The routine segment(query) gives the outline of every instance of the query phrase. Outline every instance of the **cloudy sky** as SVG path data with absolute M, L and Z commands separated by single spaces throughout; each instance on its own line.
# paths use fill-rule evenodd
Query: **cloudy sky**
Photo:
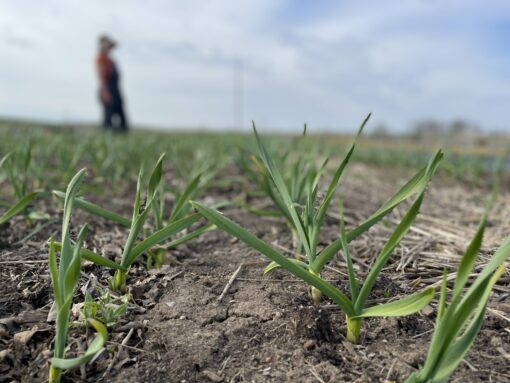
M 314 129 L 353 130 L 370 110 L 374 115 L 374 125 L 383 122 L 394 129 L 404 130 L 417 120 L 428 118 L 444 120 L 463 118 L 482 125 L 487 129 L 503 129 L 509 126 L 510 82 L 510 0 L 389 0 L 385 1 L 197 0 L 176 1 L 162 0 L 73 1 L 65 0 L 0 1 L 0 115 L 56 121 L 93 121 L 98 119 L 97 82 L 93 64 L 98 34 L 109 33 L 121 43 L 114 55 L 121 69 L 129 116 L 134 124 L 161 127 L 231 127 L 235 125 L 234 99 L 235 77 L 242 62 L 243 92 L 243 124 L 246 129 L 253 118 L 261 128 L 299 129 L 305 121 Z

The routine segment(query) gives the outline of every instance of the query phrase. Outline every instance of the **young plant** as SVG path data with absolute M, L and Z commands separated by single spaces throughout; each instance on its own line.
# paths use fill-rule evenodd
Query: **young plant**
M 176 197 L 172 210 L 167 219 L 165 219 L 165 208 L 163 194 L 163 188 L 161 184 L 162 172 L 162 165 L 165 154 L 160 156 L 151 174 L 148 186 L 145 205 L 141 203 L 141 192 L 144 175 L 143 166 L 139 173 L 132 218 L 128 218 L 103 208 L 82 198 L 75 197 L 75 206 L 90 213 L 110 220 L 129 229 L 128 238 L 124 247 L 121 263 L 111 283 L 113 289 L 125 292 L 125 279 L 129 269 L 140 255 L 147 254 L 147 264 L 148 268 L 155 266 L 159 267 L 163 262 L 163 255 L 165 250 L 172 248 L 191 240 L 211 229 L 212 225 L 208 224 L 171 240 L 172 237 L 181 233 L 195 223 L 202 217 L 198 214 L 190 214 L 188 199 L 197 194 L 201 177 L 199 175 L 193 178 L 182 193 L 174 193 Z M 144 225 L 147 221 L 151 211 L 153 212 L 156 229 L 153 233 L 144 229 Z M 64 199 L 64 193 L 54 190 L 53 194 L 60 199 Z M 147 238 L 135 246 L 136 239 L 143 234 Z M 82 256 L 95 254 L 86 250 Z
M 41 219 L 41 215 L 36 212 L 28 212 L 27 209 L 28 205 L 36 198 L 50 195 L 50 193 L 39 190 L 40 191 L 34 191 L 29 193 L 11 205 L 8 205 L 7 209 L 0 217 L 0 225 L 8 221 L 15 216 L 20 215 L 24 215 L 30 219 Z
M 311 190 L 310 184 L 320 177 L 328 161 L 328 158 L 319 166 L 315 163 L 320 154 L 316 145 L 309 148 L 303 148 L 301 144 L 306 136 L 307 128 L 305 124 L 303 133 L 292 141 L 290 147 L 282 154 L 274 154 L 277 162 L 281 165 L 282 177 L 292 201 L 298 206 L 306 204 L 307 191 Z M 276 186 L 262 160 L 259 148 L 259 158 L 252 154 L 241 150 L 238 158 L 241 168 L 251 181 L 257 186 L 258 190 L 252 191 L 253 184 L 246 186 L 248 196 L 266 196 L 271 199 L 277 210 L 254 208 L 246 201 L 239 202 L 242 207 L 255 214 L 262 216 L 283 216 L 292 232 L 293 246 L 299 248 L 299 238 L 296 229 Z M 259 147 L 260 143 L 256 135 Z M 299 154 L 296 159 L 296 152 Z
M 204 206 L 196 202 L 192 202 L 193 206 L 205 217 L 219 228 L 241 240 L 310 285 L 331 298 L 347 316 L 347 339 L 355 344 L 359 341 L 362 318 L 385 316 L 401 316 L 413 314 L 428 304 L 433 297 L 434 292 L 433 288 L 428 288 L 423 291 L 392 302 L 372 307 L 366 308 L 365 303 L 374 285 L 378 275 L 394 249 L 406 233 L 417 213 L 423 198 L 421 194 L 402 220 L 378 257 L 361 288 L 358 285 L 355 278 L 350 280 L 351 294 L 350 298 L 330 283 L 321 279 L 318 275 L 309 271 L 305 265 L 288 258 L 217 211 Z M 345 246 L 344 256 L 349 259 L 346 241 L 345 232 L 341 237 Z M 349 267 L 352 274 L 352 263 Z
M 410 228 L 419 211 L 424 195 L 425 189 L 423 188 L 405 215 L 376 259 L 364 281 L 360 283 L 355 273 L 348 247 L 348 240 L 343 221 L 343 211 L 341 215 L 340 243 L 347 266 L 349 279 L 350 297 L 347 296 L 334 286 L 320 278 L 319 273 L 314 272 L 306 263 L 288 258 L 217 211 L 204 206 L 197 202 L 191 202 L 193 206 L 205 217 L 219 228 L 241 240 L 296 276 L 318 291 L 330 297 L 346 315 L 347 331 L 347 339 L 354 343 L 358 343 L 361 333 L 361 322 L 363 318 L 374 317 L 403 316 L 412 314 L 422 309 L 432 300 L 434 293 L 434 288 L 428 288 L 422 291 L 391 302 L 371 307 L 366 307 L 368 297 L 374 286 L 379 274 L 394 250 Z M 427 174 L 433 171 L 435 164 L 433 161 L 427 169 Z
M 0 167 L 5 169 L 11 185 L 15 198 L 20 199 L 26 195 L 28 179 L 28 169 L 31 163 L 32 151 L 32 147 L 31 143 L 27 143 L 21 150 L 10 152 L 3 157 L 0 161 Z
M 510 236 L 505 240 L 469 287 L 465 293 L 462 293 L 471 274 L 482 243 L 484 231 L 487 223 L 487 218 L 491 203 L 489 202 L 475 235 L 463 256 L 457 271 L 450 303 L 447 305 L 447 270 L 444 271 L 434 331 L 425 363 L 419 372 L 414 373 L 407 379 L 405 383 L 442 383 L 447 381 L 470 349 L 482 325 L 489 298 L 493 287 L 505 270 L 505 263 L 510 256 Z
M 2 203 L 7 209 L 4 213 L 0 215 L 0 225 L 8 221 L 13 217 L 20 214 L 24 215 L 30 219 L 41 219 L 41 215 L 37 212 L 28 210 L 28 205 L 36 198 L 50 195 L 42 190 L 36 190 L 31 192 L 27 192 L 28 184 L 28 169 L 31 163 L 32 151 L 32 147 L 29 142 L 21 151 L 10 152 L 0 159 L 0 169 L 4 169 L 13 191 L 13 196 L 16 202 L 12 203 Z
M 360 126 L 352 145 L 336 170 L 323 199 L 319 201 L 319 181 L 325 162 L 319 171 L 309 173 L 303 183 L 306 197 L 304 206 L 294 199 L 279 169 L 267 150 L 254 127 L 254 131 L 258 146 L 260 159 L 264 171 L 267 175 L 267 184 L 273 200 L 284 215 L 288 224 L 296 234 L 300 244 L 299 249 L 303 259 L 292 260 L 297 264 L 307 268 L 312 274 L 319 276 L 325 266 L 342 247 L 340 238 L 331 244 L 318 255 L 317 247 L 320 232 L 333 197 L 356 146 L 356 141 L 370 117 L 370 113 Z M 428 165 L 420 171 L 391 198 L 373 214 L 357 227 L 346 234 L 346 241 L 349 242 L 361 235 L 405 200 L 413 195 L 422 193 L 433 175 L 442 157 L 442 152 L 438 151 L 431 159 Z M 314 302 L 320 301 L 322 293 L 312 285 L 310 293 Z M 276 262 L 272 262 L 265 268 L 266 273 L 281 265 Z
M 162 230 L 164 226 L 167 226 L 189 216 L 190 210 L 189 200 L 197 195 L 201 186 L 201 174 L 194 176 L 182 192 L 174 188 L 173 193 L 175 197 L 174 203 L 171 212 L 167 218 L 165 216 L 165 210 L 164 188 L 163 181 L 161 181 L 154 201 L 152 205 L 155 221 L 156 230 Z M 153 248 L 147 251 L 147 268 L 158 268 L 162 266 L 164 262 L 166 251 L 170 248 L 186 242 L 199 236 L 212 228 L 212 224 L 209 223 L 196 230 L 186 234 L 176 240 L 159 247 Z
M 147 191 L 146 202 L 142 203 L 142 193 L 143 171 L 139 172 L 132 218 L 131 221 L 125 218 L 84 200 L 75 198 L 74 200 L 80 208 L 101 216 L 112 219 L 119 223 L 129 227 L 128 237 L 125 244 L 120 264 L 110 282 L 111 288 L 122 292 L 126 292 L 126 280 L 129 270 L 138 257 L 152 248 L 157 245 L 165 242 L 172 236 L 184 230 L 199 220 L 201 216 L 195 213 L 182 218 L 173 220 L 165 226 L 156 231 L 137 244 L 134 244 L 140 235 L 156 200 L 157 195 L 162 174 L 162 164 L 165 154 L 160 156 L 150 176 Z M 88 250 L 84 252 L 84 254 L 99 256 Z M 61 192 L 55 192 L 55 195 L 60 196 Z M 191 233 L 186 239 L 190 239 Z
M 90 319 L 98 319 L 107 326 L 111 326 L 118 322 L 119 318 L 127 312 L 128 307 L 129 295 L 125 295 L 118 297 L 113 297 L 109 290 L 98 287 L 96 287 L 96 291 L 99 296 L 96 300 L 93 299 L 91 294 L 87 292 L 85 296 L 85 300 L 83 306 L 80 310 L 81 315 L 87 320 Z
M 62 229 L 62 242 L 60 262 L 57 262 L 55 243 L 51 239 L 49 249 L 49 265 L 54 295 L 56 311 L 56 326 L 54 344 L 54 352 L 49 371 L 49 383 L 60 383 L 62 371 L 78 367 L 87 363 L 105 344 L 107 337 L 107 332 L 105 326 L 97 320 L 89 319 L 88 323 L 99 333 L 82 356 L 69 359 L 64 358 L 73 296 L 80 276 L 81 260 L 80 250 L 86 233 L 86 225 L 80 230 L 74 249 L 71 243 L 69 229 L 74 197 L 79 188 L 85 173 L 84 168 L 73 177 L 67 188 L 64 209 Z

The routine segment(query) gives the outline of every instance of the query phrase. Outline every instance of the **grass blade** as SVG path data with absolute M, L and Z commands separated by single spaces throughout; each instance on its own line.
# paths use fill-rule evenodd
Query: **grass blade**
M 132 225 L 129 232 L 124 249 L 121 260 L 121 266 L 127 269 L 131 266 L 132 262 L 134 259 L 131 255 L 134 244 L 136 240 L 142 229 L 150 210 L 150 204 L 142 213 L 137 216 Z
M 66 271 L 65 275 L 62 275 L 64 283 L 64 289 L 63 291 L 65 300 L 71 299 L 74 294 L 74 290 L 79 278 L 80 274 L 81 261 L 80 250 L 85 236 L 87 231 L 87 225 L 84 225 L 80 231 L 78 235 L 77 242 L 72 252 L 72 258 L 70 262 Z
M 479 285 L 483 283 L 483 281 L 490 277 L 490 275 L 500 267 L 510 256 L 510 237 L 508 237 L 501 245 L 496 252 L 491 258 L 489 262 L 485 265 L 483 269 L 468 290 L 466 294 L 460 304 L 462 304 L 464 300 L 468 299 L 469 295 L 478 288 Z
M 412 196 L 423 191 L 426 187 L 438 166 L 443 156 L 442 150 L 438 150 L 429 162 L 427 166 L 421 170 L 392 197 L 380 208 L 360 225 L 351 231 L 347 232 L 346 237 L 348 244 L 378 222 L 402 202 Z M 341 239 L 337 239 L 325 248 L 316 258 L 312 265 L 312 270 L 319 273 L 323 268 L 334 256 L 342 247 Z
M 144 167 L 142 166 L 140 170 L 138 175 L 136 188 L 135 199 L 133 206 L 132 219 L 131 219 L 129 227 L 133 225 L 140 213 L 141 208 L 140 203 L 141 205 L 141 196 L 142 182 L 144 173 L 143 171 Z
M 62 294 L 60 289 L 57 260 L 56 257 L 56 251 L 55 242 L 50 238 L 49 251 L 49 267 L 54 295 L 54 297 L 57 307 L 62 305 Z
M 196 213 L 182 219 L 176 221 L 168 225 L 162 229 L 154 233 L 138 244 L 129 252 L 123 265 L 124 266 L 129 267 L 134 261 L 137 257 L 152 247 L 166 240 L 171 236 L 177 233 L 190 226 L 201 218 L 201 214 Z
M 305 250 L 310 262 L 312 262 L 316 254 L 312 254 L 309 239 L 304 229 L 300 218 L 294 206 L 294 202 L 291 198 L 289 191 L 281 174 L 268 153 L 258 134 L 254 124 L 253 123 L 253 128 L 259 150 L 259 154 L 280 195 L 291 219 L 300 238 L 301 243 Z
M 88 347 L 86 352 L 82 356 L 74 358 L 69 359 L 59 358 L 52 358 L 51 361 L 52 365 L 57 368 L 63 370 L 69 369 L 76 368 L 87 363 L 103 348 L 106 343 L 107 339 L 107 330 L 105 326 L 100 322 L 94 319 L 89 318 L 87 320 L 90 325 L 96 330 L 97 334 L 95 338 Z
M 478 252 L 481 246 L 481 241 L 487 220 L 487 215 L 497 190 L 496 186 L 487 204 L 476 234 L 466 251 L 460 265 L 451 302 L 446 309 L 445 305 L 446 287 L 446 278 L 444 274 L 438 315 L 436 322 L 436 327 L 429 348 L 425 364 L 417 376 L 419 382 L 438 381 L 449 376 L 471 346 L 482 322 L 485 309 L 491 291 L 499 276 L 504 270 L 504 264 L 510 256 L 510 236 L 505 240 L 478 275 L 462 298 L 461 293 L 471 271 Z M 495 186 L 499 180 L 496 176 Z
M 108 210 L 101 207 L 82 198 L 74 197 L 74 205 L 82 210 L 97 216 L 110 220 L 119 224 L 125 227 L 130 227 L 131 223 L 131 219 L 127 218 Z M 65 199 L 65 193 L 55 190 L 52 193 L 60 199 L 63 200 Z
M 13 217 L 25 210 L 26 207 L 37 197 L 41 197 L 49 195 L 49 193 L 42 191 L 35 191 L 26 195 L 9 208 L 4 214 L 0 216 L 0 225 L 8 221 Z
M 153 170 L 149 180 L 148 193 L 148 199 L 153 199 L 155 196 L 158 190 L 162 175 L 162 166 L 163 160 L 167 153 L 163 153 L 159 158 Z
M 355 149 L 357 140 L 361 134 L 364 128 L 371 116 L 371 113 L 369 113 L 361 125 L 353 141 L 349 150 L 336 171 L 323 200 L 316 214 L 315 219 L 319 226 L 321 225 L 323 221 L 330 203 L 333 197 L 342 176 L 344 171 L 347 166 L 352 155 Z
M 126 268 L 123 267 L 115 262 L 88 249 L 82 247 L 80 250 L 80 256 L 84 259 L 98 265 L 107 267 L 118 270 L 126 271 Z M 61 251 L 62 247 L 62 243 L 54 242 L 54 246 L 56 251 Z M 71 245 L 71 248 L 74 252 L 75 246 Z
M 212 224 L 208 222 L 207 224 L 196 230 L 191 232 L 164 245 L 164 248 L 167 249 L 173 248 L 178 246 L 191 240 L 201 235 L 206 232 L 214 229 L 216 227 Z
M 271 261 L 264 269 L 263 273 L 266 274 L 277 268 L 280 268 L 281 266 L 280 264 L 274 261 Z M 306 263 L 296 259 L 291 258 L 287 258 L 296 265 L 303 268 L 303 269 L 307 269 L 308 267 L 308 265 Z
M 435 379 L 439 381 L 443 380 L 449 377 L 461 362 L 471 347 L 482 325 L 484 318 L 488 301 L 493 288 L 497 281 L 505 271 L 505 265 L 501 265 L 489 280 L 484 290 L 483 295 L 478 304 L 478 309 L 473 318 L 461 337 L 458 338 L 453 346 L 451 346 L 446 354 L 436 375 Z
M 172 222 L 179 218 L 181 213 L 190 199 L 197 189 L 201 178 L 201 174 L 198 174 L 187 186 L 183 193 L 179 197 L 175 202 L 172 212 L 169 219 L 168 223 Z
M 377 317 L 382 317 L 405 316 L 418 312 L 430 303 L 434 296 L 434 288 L 430 287 L 420 292 L 410 295 L 398 300 L 364 309 L 360 315 L 354 317 L 354 319 L 358 318 Z
M 72 179 L 68 185 L 64 202 L 64 207 L 62 229 L 62 255 L 60 259 L 59 271 L 60 279 L 60 288 L 63 293 L 66 291 L 64 283 L 64 277 L 72 260 L 72 252 L 69 231 L 70 220 L 75 196 L 79 189 L 85 175 L 85 169 L 81 169 Z
M 361 310 L 363 307 L 375 283 L 380 272 L 386 263 L 395 248 L 406 234 L 417 216 L 423 199 L 423 192 L 422 192 L 402 219 L 394 231 L 378 257 L 371 268 L 369 273 L 366 277 L 355 304 L 356 310 Z
M 290 272 L 310 285 L 316 288 L 331 298 L 347 315 L 352 316 L 354 313 L 352 305 L 348 298 L 331 284 L 323 280 L 297 265 L 289 259 L 235 223 L 218 212 L 202 205 L 197 202 L 191 201 L 192 206 L 197 209 L 200 213 L 219 228 L 236 237 L 277 263 Z
M 165 156 L 164 152 L 160 157 L 153 170 L 149 179 L 148 196 L 148 201 L 140 214 L 141 181 L 142 177 L 142 170 L 140 171 L 137 186 L 137 190 L 133 214 L 133 219 L 123 253 L 122 255 L 121 266 L 125 268 L 129 268 L 139 254 L 134 255 L 132 251 L 135 241 L 142 230 L 149 213 L 155 200 L 156 195 L 161 178 L 162 170 L 162 162 Z
M 443 274 L 441 286 L 439 302 L 438 305 L 437 310 L 436 325 L 443 316 L 446 306 L 447 281 L 447 269 L 444 269 Z
M 482 244 L 484 232 L 486 225 L 491 203 L 489 203 L 486 208 L 475 235 L 469 244 L 467 249 L 459 264 L 454 285 L 454 288 L 452 300 L 456 301 L 463 289 L 473 268 Z
M 347 265 L 348 276 L 349 282 L 349 286 L 351 294 L 351 298 L 354 303 L 357 299 L 359 294 L 359 286 L 356 274 L 353 265 L 352 260 L 348 246 L 345 230 L 344 212 L 342 198 L 340 198 L 339 201 L 340 223 L 340 237 L 342 245 L 342 249 L 343 255 Z

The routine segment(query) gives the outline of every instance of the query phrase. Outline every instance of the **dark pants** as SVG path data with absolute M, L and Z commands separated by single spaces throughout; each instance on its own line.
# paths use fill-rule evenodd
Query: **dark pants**
M 113 97 L 112 102 L 108 104 L 103 103 L 104 112 L 103 127 L 104 130 L 108 130 L 110 129 L 114 131 L 126 132 L 128 130 L 128 126 L 125 115 L 123 105 L 122 99 L 119 97 Z

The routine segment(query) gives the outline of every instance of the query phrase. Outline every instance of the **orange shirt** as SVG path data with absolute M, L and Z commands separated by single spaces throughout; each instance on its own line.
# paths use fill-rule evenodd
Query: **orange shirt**
M 108 55 L 104 52 L 100 52 L 96 59 L 96 65 L 100 81 L 102 85 L 106 86 L 111 78 L 114 68 L 113 62 Z

